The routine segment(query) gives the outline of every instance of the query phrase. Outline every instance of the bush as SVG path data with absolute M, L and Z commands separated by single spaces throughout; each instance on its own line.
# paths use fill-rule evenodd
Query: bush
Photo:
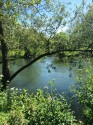
M 80 77 L 79 79 L 78 77 L 78 81 L 77 83 L 74 87 L 73 91 L 75 92 L 75 97 L 79 98 L 78 99 L 78 102 L 82 105 L 84 118 L 84 122 L 86 122 L 83 124 L 88 125 L 92 125 L 93 123 L 93 75 L 91 70 L 89 69 L 84 69 L 86 70 L 82 70 Z
M 70 110 L 66 100 L 63 95 L 60 95 L 59 99 L 56 95 L 52 95 L 47 92 L 45 92 L 42 90 L 38 90 L 36 94 L 30 94 L 30 95 L 25 91 L 27 90 L 21 91 L 14 89 L 12 91 L 12 89 L 5 92 L 1 92 L 0 99 L 0 125 L 74 125 L 75 121 L 76 122 L 75 118 Z

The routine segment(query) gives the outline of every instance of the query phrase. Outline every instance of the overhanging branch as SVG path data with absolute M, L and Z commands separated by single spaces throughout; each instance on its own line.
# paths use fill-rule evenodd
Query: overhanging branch
M 48 52 L 41 55 L 37 57 L 31 61 L 27 64 L 22 67 L 18 70 L 10 77 L 9 82 L 13 80 L 12 79 L 16 77 L 20 72 L 28 67 L 40 59 L 46 56 L 52 55 L 57 53 L 64 52 L 75 52 L 76 51 L 81 52 L 79 51 L 84 52 L 91 52 L 91 50 L 73 50 L 70 49 L 66 50 L 59 50 L 51 52 Z

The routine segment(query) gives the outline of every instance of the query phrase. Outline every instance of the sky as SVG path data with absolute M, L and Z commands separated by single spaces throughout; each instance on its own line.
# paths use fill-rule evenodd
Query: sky
M 73 12 L 75 10 L 76 6 L 80 6 L 82 2 L 82 0 L 60 0 L 62 3 L 66 5 L 66 3 L 72 3 L 68 5 L 66 9 L 68 10 L 66 11 L 68 11 L 73 15 L 72 11 Z M 69 26 L 67 24 L 66 26 L 62 28 L 60 26 L 57 32 L 58 33 L 64 31 L 64 32 L 68 30 Z M 92 3 L 93 0 L 88 0 L 84 0 L 86 4 L 86 5 L 93 4 L 93 1 Z
M 72 9 L 73 8 L 77 5 L 78 7 L 82 2 L 82 0 L 60 0 L 61 2 L 66 3 L 70 2 L 71 4 Z M 92 3 L 92 0 L 84 0 L 86 4 Z

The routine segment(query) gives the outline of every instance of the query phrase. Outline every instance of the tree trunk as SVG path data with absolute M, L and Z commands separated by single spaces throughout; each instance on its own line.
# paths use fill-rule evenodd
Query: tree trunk
M 7 55 L 8 49 L 6 44 L 4 40 L 4 36 L 2 24 L 2 22 L 0 19 L 0 32 L 1 40 L 0 38 L 1 43 L 1 47 L 2 59 L 2 73 L 3 77 L 2 78 L 2 89 L 6 89 L 10 76 L 8 66 Z

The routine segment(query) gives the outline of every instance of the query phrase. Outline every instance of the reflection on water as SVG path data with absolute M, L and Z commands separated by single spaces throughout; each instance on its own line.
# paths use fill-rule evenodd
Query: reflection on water
M 88 63 L 89 62 L 84 62 L 80 63 L 80 60 L 74 63 L 58 62 L 56 62 L 50 57 L 43 59 L 43 61 L 38 61 L 24 70 L 14 78 L 11 82 L 10 87 L 16 87 L 20 89 L 24 89 L 23 88 L 27 89 L 29 93 L 34 92 L 38 89 L 42 89 L 46 86 L 50 87 L 49 82 L 50 81 L 54 79 L 55 80 L 55 84 L 54 88 L 58 89 L 57 90 L 57 92 L 62 93 L 64 91 L 68 93 L 69 93 L 69 87 L 74 84 L 76 83 L 76 78 L 78 74 L 78 69 L 84 67 L 81 67 L 82 65 L 86 67 Z M 21 59 L 18 63 L 18 61 L 15 63 L 10 63 L 11 74 L 21 67 L 29 62 L 29 60 L 27 60 Z

